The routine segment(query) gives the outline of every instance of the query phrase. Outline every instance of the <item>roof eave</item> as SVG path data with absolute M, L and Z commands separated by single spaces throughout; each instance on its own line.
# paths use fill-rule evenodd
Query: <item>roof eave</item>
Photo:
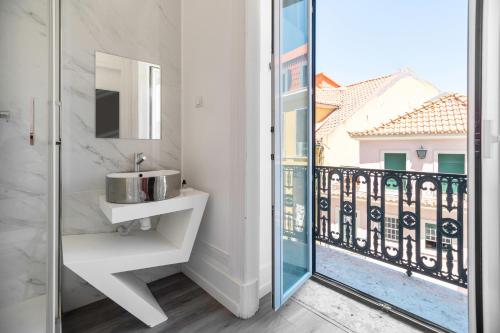
M 441 139 L 462 139 L 467 137 L 467 133 L 453 133 L 449 134 L 443 133 L 441 134 L 423 133 L 422 134 L 400 135 L 402 134 L 394 135 L 353 135 L 349 134 L 351 138 L 361 141 L 382 141 L 405 140 L 418 140 Z

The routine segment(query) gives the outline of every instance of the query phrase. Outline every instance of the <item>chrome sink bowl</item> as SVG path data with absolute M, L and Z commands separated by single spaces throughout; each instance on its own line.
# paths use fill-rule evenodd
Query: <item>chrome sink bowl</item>
M 132 172 L 118 173 L 111 173 L 106 176 L 106 200 L 109 202 L 123 204 L 140 203 L 150 201 L 160 201 L 175 197 L 180 194 L 181 180 L 180 172 L 175 170 L 161 170 L 157 171 Z

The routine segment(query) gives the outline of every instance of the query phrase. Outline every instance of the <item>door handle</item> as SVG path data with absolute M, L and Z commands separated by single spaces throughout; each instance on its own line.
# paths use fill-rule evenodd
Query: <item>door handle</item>
M 35 98 L 32 98 L 31 101 L 31 120 L 29 132 L 29 142 L 33 147 L 35 140 Z
M 5 119 L 6 122 L 9 122 L 10 116 L 10 111 L 0 111 L 0 119 Z
M 493 124 L 492 120 L 483 120 L 483 125 L 481 138 L 482 142 L 482 154 L 483 158 L 487 158 L 488 159 L 492 158 L 492 148 L 493 144 L 498 144 L 500 141 L 500 136 L 497 134 L 492 134 L 493 130 L 492 128 Z

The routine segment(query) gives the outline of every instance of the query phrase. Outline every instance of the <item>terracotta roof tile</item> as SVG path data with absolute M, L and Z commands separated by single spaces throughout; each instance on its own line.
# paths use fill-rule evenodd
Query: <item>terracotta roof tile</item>
M 395 136 L 418 135 L 453 134 L 467 134 L 467 98 L 462 95 L 454 93 L 446 93 L 436 97 L 417 108 L 386 123 L 374 128 L 363 131 L 348 133 L 353 137 L 380 136 Z
M 403 75 L 409 75 L 405 70 L 397 73 L 368 80 L 354 84 L 337 88 L 325 88 L 316 90 L 316 98 L 315 102 L 318 104 L 332 105 L 337 107 L 323 122 L 317 125 L 316 138 L 320 139 L 324 137 L 343 122 L 354 114 L 358 109 L 364 105 L 381 91 L 398 79 Z
M 341 85 L 326 75 L 326 74 L 322 72 L 315 75 L 315 84 L 317 88 L 337 88 L 341 87 Z

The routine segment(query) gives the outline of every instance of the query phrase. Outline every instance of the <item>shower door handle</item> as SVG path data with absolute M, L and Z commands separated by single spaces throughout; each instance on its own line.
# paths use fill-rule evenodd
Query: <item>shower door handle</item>
M 31 101 L 31 120 L 29 132 L 29 142 L 33 147 L 35 140 L 35 98 L 32 98 Z
M 10 111 L 0 111 L 0 119 L 5 119 L 6 122 L 9 122 L 10 116 Z

